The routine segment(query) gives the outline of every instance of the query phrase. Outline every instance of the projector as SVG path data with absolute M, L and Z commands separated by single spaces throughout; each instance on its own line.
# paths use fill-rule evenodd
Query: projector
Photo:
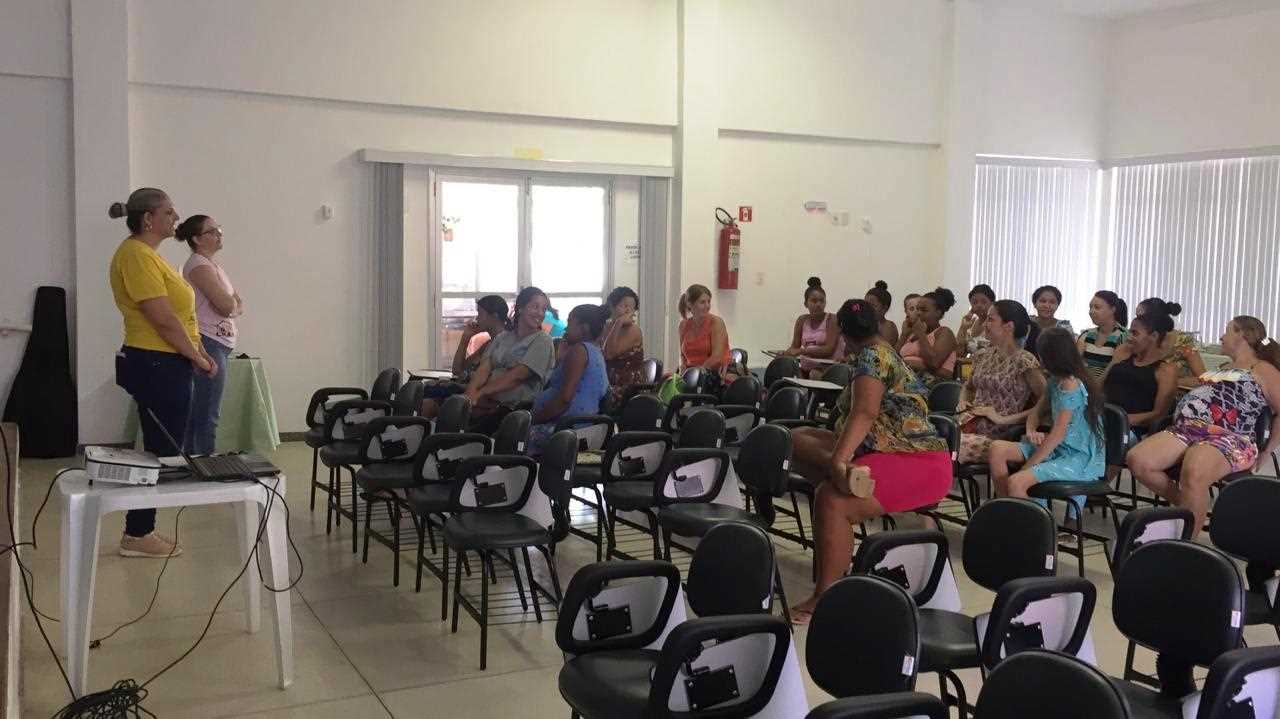
M 105 482 L 132 485 L 153 485 L 157 484 L 162 463 L 151 453 L 128 449 L 120 449 L 98 446 L 85 447 L 86 472 L 91 482 Z

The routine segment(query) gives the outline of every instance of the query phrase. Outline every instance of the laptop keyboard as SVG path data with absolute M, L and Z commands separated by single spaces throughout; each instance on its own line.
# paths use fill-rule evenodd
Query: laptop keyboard
M 222 455 L 193 458 L 192 462 L 199 468 L 200 473 L 211 479 L 232 478 L 250 478 L 254 476 L 250 468 L 239 456 L 231 455 Z

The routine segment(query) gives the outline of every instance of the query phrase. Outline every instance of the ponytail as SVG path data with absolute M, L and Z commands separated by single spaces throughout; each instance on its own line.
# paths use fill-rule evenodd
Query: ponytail
M 1280 345 L 1273 339 L 1268 337 L 1266 328 L 1260 320 L 1253 316 L 1236 316 L 1232 321 L 1236 326 L 1259 358 L 1280 369 Z
M 693 284 L 679 297 L 678 308 L 679 313 L 682 318 L 687 319 L 691 314 L 692 310 L 692 306 L 704 296 L 711 296 L 711 290 L 705 286 L 700 284 Z

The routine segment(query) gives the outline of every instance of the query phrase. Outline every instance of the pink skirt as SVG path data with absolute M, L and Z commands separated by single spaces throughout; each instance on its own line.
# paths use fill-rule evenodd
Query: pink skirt
M 951 455 L 946 451 L 890 453 L 870 452 L 854 459 L 853 464 L 868 467 L 875 482 L 874 495 L 887 513 L 908 511 L 935 504 L 944 498 L 952 486 L 953 478 Z

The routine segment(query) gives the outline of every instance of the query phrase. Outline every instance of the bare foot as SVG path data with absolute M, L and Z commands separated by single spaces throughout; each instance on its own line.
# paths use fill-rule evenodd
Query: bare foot
M 810 597 L 810 598 L 790 608 L 791 619 L 791 623 L 796 626 L 805 626 L 811 621 L 814 609 L 817 603 L 817 597 Z

